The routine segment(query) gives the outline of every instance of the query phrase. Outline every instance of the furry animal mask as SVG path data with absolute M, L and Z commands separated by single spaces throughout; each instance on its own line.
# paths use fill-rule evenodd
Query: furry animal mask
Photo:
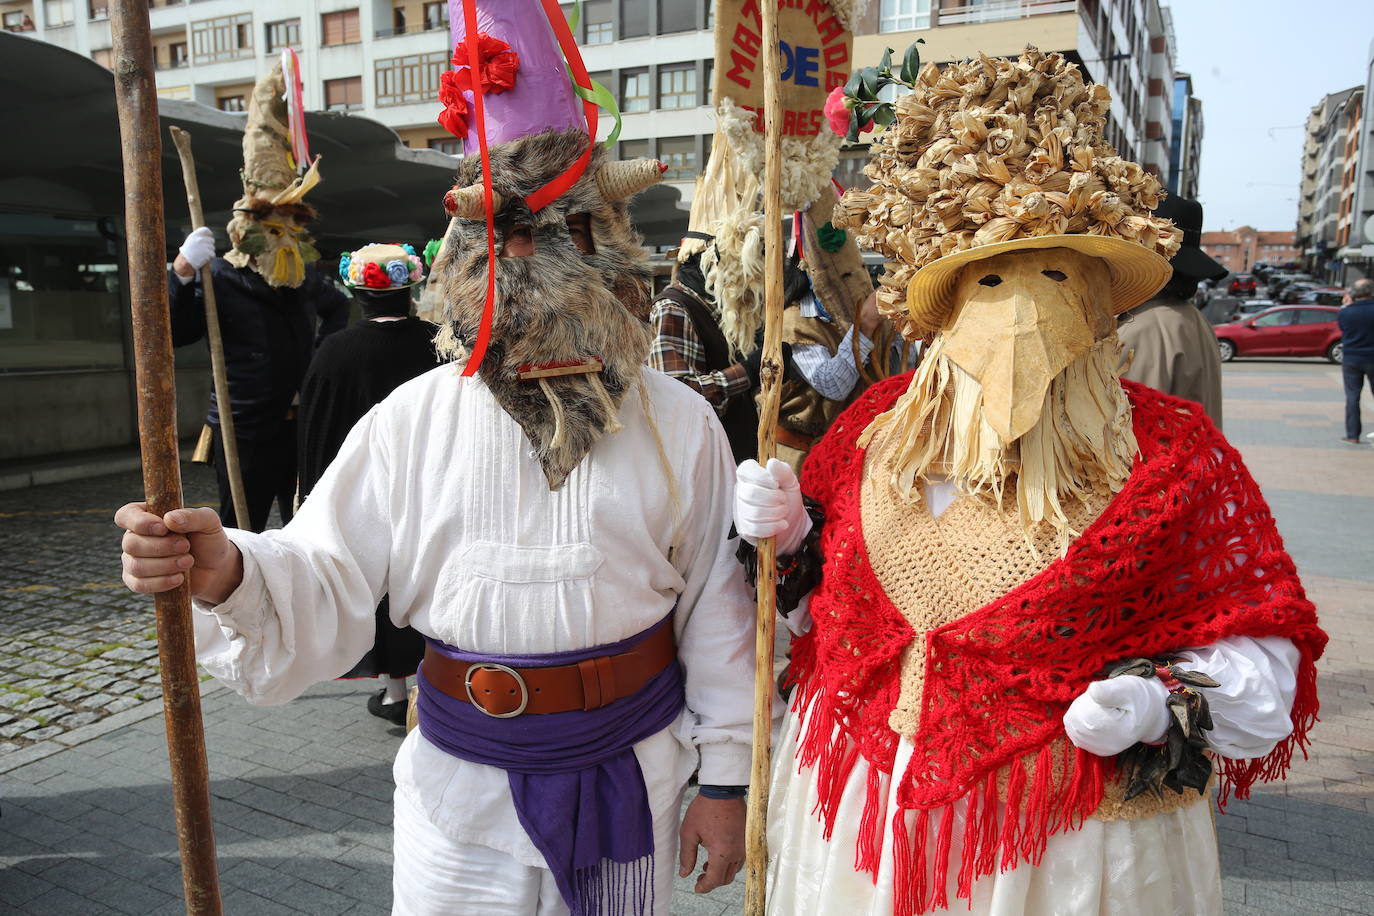
M 562 196 L 535 214 L 524 204 L 524 198 L 561 173 L 585 151 L 588 139 L 582 131 L 544 132 L 491 148 L 492 187 L 498 198 L 495 220 L 497 253 L 518 227 L 528 227 L 535 248 L 530 256 L 498 256 L 491 340 L 478 372 L 501 406 L 519 423 L 532 444 L 551 489 L 557 489 L 603 434 L 618 431 L 619 403 L 637 379 L 653 337 L 646 321 L 652 277 L 639 236 L 631 229 L 626 202 L 618 198 L 602 149 L 598 146 L 584 175 Z M 436 342 L 442 353 L 458 361 L 466 358 L 480 326 L 486 295 L 488 252 L 485 220 L 473 212 L 472 193 L 481 183 L 480 159 L 473 155 L 460 163 L 457 186 L 445 199 L 453 219 L 431 273 L 442 298 L 435 320 L 442 326 Z M 528 369 L 580 363 L 597 358 L 604 368 L 598 373 L 529 378 Z M 584 255 L 574 244 L 565 219 L 589 213 L 595 251 Z

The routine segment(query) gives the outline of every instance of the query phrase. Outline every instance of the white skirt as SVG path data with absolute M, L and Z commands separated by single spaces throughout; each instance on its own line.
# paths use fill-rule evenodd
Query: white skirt
M 1136 820 L 1101 821 L 1089 818 L 1080 829 L 1052 834 L 1039 867 L 1024 863 L 1012 870 L 990 874 L 974 883 L 971 902 L 955 898 L 963 811 L 956 806 L 948 894 L 950 908 L 939 913 L 970 913 L 992 916 L 1132 916 L 1172 914 L 1219 916 L 1222 912 L 1219 858 L 1210 804 L 1198 802 L 1159 816 Z M 789 710 L 774 756 L 768 830 L 769 855 L 768 913 L 783 916 L 893 916 L 893 857 L 889 815 L 877 879 L 854 869 L 855 842 L 866 795 L 867 763 L 860 757 L 844 787 L 831 840 L 825 841 L 817 812 L 818 792 L 814 769 L 797 767 L 796 752 L 804 717 Z M 900 743 L 894 770 L 901 774 L 914 749 L 909 740 Z M 895 783 L 885 775 L 880 781 L 891 811 L 895 811 Z M 937 818 L 931 820 L 931 848 Z

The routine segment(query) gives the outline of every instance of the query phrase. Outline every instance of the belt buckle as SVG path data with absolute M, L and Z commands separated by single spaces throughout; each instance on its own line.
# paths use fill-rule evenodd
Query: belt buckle
M 528 686 L 519 672 L 508 666 L 496 663 L 480 663 L 469 666 L 464 679 L 464 687 L 469 702 L 482 713 L 494 718 L 513 718 L 523 714 L 528 704 L 530 695 Z M 478 671 L 498 671 L 510 676 L 520 688 L 521 696 L 519 706 L 513 711 L 501 713 L 490 712 L 477 700 L 472 687 L 472 678 Z

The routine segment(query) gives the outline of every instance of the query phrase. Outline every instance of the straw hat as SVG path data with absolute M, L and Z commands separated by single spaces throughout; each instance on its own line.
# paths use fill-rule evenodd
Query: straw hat
M 1148 300 L 1170 279 L 1172 269 L 1168 260 L 1136 243 L 1106 236 L 1061 234 L 1018 239 L 966 249 L 940 258 L 917 271 L 907 288 L 906 307 L 913 320 L 920 324 L 930 321 L 933 325 L 948 308 L 962 269 L 966 265 L 1010 251 L 1037 249 L 1066 248 L 1105 260 L 1111 275 L 1111 299 L 1114 314 L 1120 314 Z
M 385 291 L 407 288 L 419 283 L 425 277 L 422 263 L 410 244 L 374 243 L 343 255 L 340 259 L 339 272 L 344 284 L 349 287 Z
M 1122 159 L 1102 137 L 1111 97 L 1104 86 L 1084 83 L 1080 70 L 1057 53 L 1045 55 L 1030 46 L 1016 61 L 980 57 L 942 69 L 928 63 L 916 78 L 914 91 L 894 103 L 896 119 L 875 143 L 866 172 L 875 184 L 846 192 L 832 221 L 853 232 L 861 243 L 890 259 L 878 296 L 880 310 L 911 338 L 940 330 L 949 317 L 958 272 L 969 263 L 1012 250 L 1070 248 L 1105 260 L 1112 271 L 1112 306 L 1118 314 L 1150 298 L 1171 276 L 1167 259 L 1177 251 L 1181 235 L 1171 221 L 1151 215 L 1164 195 L 1157 179 L 1135 163 Z

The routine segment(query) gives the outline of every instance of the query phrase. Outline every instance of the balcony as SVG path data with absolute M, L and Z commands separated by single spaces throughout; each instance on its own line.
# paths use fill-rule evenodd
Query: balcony
M 938 26 L 983 23 L 1012 20 L 1036 16 L 1075 12 L 1077 5 L 1076 0 L 991 0 L 983 3 L 967 3 L 960 5 L 939 7 L 937 22 Z
M 411 34 L 419 34 L 427 32 L 447 31 L 449 27 L 447 23 L 441 22 L 426 22 L 407 25 L 400 28 L 379 29 L 374 32 L 374 37 L 379 39 Z

